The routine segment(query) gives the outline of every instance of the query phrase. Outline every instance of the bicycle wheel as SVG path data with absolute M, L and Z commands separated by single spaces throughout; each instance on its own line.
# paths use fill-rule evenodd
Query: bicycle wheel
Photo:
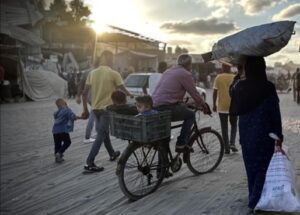
M 119 160 L 117 168 L 117 173 L 120 187 L 122 191 L 129 199 L 133 200 L 137 200 L 155 191 L 161 183 L 164 177 L 166 170 L 167 165 L 164 158 L 165 154 L 163 147 L 161 147 L 159 143 L 157 144 L 143 144 L 135 142 L 131 142 L 125 150 Z
M 214 170 L 220 163 L 222 159 L 224 152 L 224 146 L 223 141 L 221 135 L 217 131 L 210 129 L 202 129 L 198 132 L 193 134 L 190 140 L 190 144 L 193 146 L 194 152 L 190 152 L 186 154 L 186 160 L 188 168 L 195 174 L 202 174 L 210 172 Z

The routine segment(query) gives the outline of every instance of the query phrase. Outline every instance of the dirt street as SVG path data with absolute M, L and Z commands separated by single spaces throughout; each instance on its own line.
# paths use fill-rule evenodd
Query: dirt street
M 0 213 L 4 215 L 65 215 L 84 214 L 131 215 L 178 214 L 244 215 L 247 211 L 247 190 L 246 177 L 241 155 L 241 151 L 224 157 L 220 165 L 214 172 L 199 176 L 194 176 L 184 164 L 181 170 L 172 177 L 165 180 L 156 192 L 136 202 L 131 202 L 124 196 L 119 187 L 117 176 L 115 175 L 116 161 L 110 163 L 108 155 L 103 145 L 97 158 L 96 163 L 105 167 L 103 172 L 87 175 L 82 175 L 83 165 L 92 144 L 83 144 L 84 131 L 87 121 L 80 120 L 75 122 L 75 131 L 71 133 L 72 144 L 65 154 L 65 162 L 59 165 L 54 162 L 52 133 L 51 132 L 53 120 L 52 115 L 56 108 L 53 101 L 44 101 L 1 105 L 1 208 Z M 280 94 L 282 117 L 285 139 L 284 144 L 288 146 L 291 159 L 293 161 L 297 176 L 297 185 L 300 190 L 300 106 L 293 102 L 291 93 L 289 94 Z M 213 118 L 205 117 L 201 118 L 200 126 L 210 125 L 220 131 L 218 115 L 214 114 Z M 127 142 L 113 138 L 112 142 L 115 149 L 122 151 L 127 146 Z M 69 105 L 77 114 L 81 114 L 82 107 L 75 104 L 74 100 L 69 100 Z M 208 91 L 208 101 L 211 105 L 211 91 Z M 174 148 L 174 138 L 170 147 Z M 176 136 L 177 131 L 171 132 Z

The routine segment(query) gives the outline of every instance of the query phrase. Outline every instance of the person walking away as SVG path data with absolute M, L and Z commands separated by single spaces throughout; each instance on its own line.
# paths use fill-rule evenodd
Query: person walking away
M 229 88 L 234 79 L 234 75 L 231 71 L 231 66 L 224 64 L 222 64 L 222 73 L 218 75 L 214 81 L 213 100 L 213 111 L 219 113 L 222 135 L 224 142 L 225 150 L 225 154 L 230 154 L 230 150 L 237 152 L 238 150 L 235 145 L 235 141 L 237 129 L 237 117 L 232 115 L 229 113 L 230 101 L 231 99 L 229 95 Z M 228 118 L 231 126 L 230 138 L 229 140 L 228 133 Z
M 195 113 L 191 110 L 183 103 L 183 99 L 186 92 L 188 92 L 194 100 L 197 106 L 201 108 L 205 114 L 209 112 L 209 107 L 204 101 L 201 96 L 198 92 L 195 86 L 191 71 L 192 65 L 192 59 L 190 55 L 186 54 L 183 54 L 178 57 L 176 65 L 166 70 L 162 75 L 161 79 L 156 88 L 152 96 L 154 108 L 158 110 L 158 111 L 169 110 L 171 111 L 171 121 L 183 121 L 182 127 L 179 135 L 177 139 L 175 151 L 177 152 L 192 151 L 192 148 L 188 145 L 188 141 L 191 133 L 191 128 L 195 120 Z
M 55 162 L 60 163 L 64 161 L 63 156 L 64 153 L 71 144 L 71 141 L 69 133 L 73 131 L 74 124 L 74 120 L 82 118 L 80 117 L 75 115 L 72 111 L 67 105 L 66 101 L 64 99 L 60 98 L 55 102 L 58 109 L 54 114 L 54 123 L 52 131 L 54 140 L 55 147 L 54 148 Z
M 160 80 L 163 72 L 166 71 L 167 67 L 167 63 L 163 61 L 162 61 L 160 62 L 159 63 L 158 68 L 158 72 L 156 73 L 151 74 L 149 78 L 149 95 L 151 96 L 154 92 L 154 91 Z
M 69 98 L 75 98 L 76 94 L 76 88 L 75 77 L 75 73 L 71 72 L 73 73 L 69 73 L 68 78 L 69 76 L 68 81 L 68 90 Z
M 232 91 L 232 96 L 235 102 L 236 107 L 232 113 L 239 116 L 239 126 L 240 142 L 247 176 L 249 196 L 248 205 L 249 209 L 254 209 L 261 196 L 268 166 L 274 152 L 275 146 L 281 146 L 283 138 L 282 131 L 281 117 L 279 105 L 279 99 L 274 84 L 267 80 L 265 59 L 262 57 L 248 57 L 244 66 L 246 79 L 240 81 Z M 276 134 L 281 140 L 274 143 L 273 139 L 268 136 L 271 132 Z
M 105 107 L 112 104 L 111 95 L 114 90 L 119 89 L 125 92 L 127 96 L 132 96 L 126 89 L 121 78 L 120 74 L 112 69 L 113 63 L 113 54 L 108 51 L 104 51 L 99 58 L 96 59 L 95 64 L 95 69 L 89 73 L 86 82 L 82 95 L 83 111 L 82 116 L 86 119 L 89 115 L 89 111 L 87 105 L 87 101 L 89 90 L 91 93 L 91 102 L 92 110 L 95 115 L 97 136 L 92 146 L 89 154 L 86 160 L 86 164 L 83 168 L 88 172 L 98 172 L 104 170 L 104 168 L 100 167 L 95 164 L 95 159 L 100 149 L 102 142 L 104 142 L 105 147 L 108 152 L 110 157 L 110 161 L 114 161 L 120 154 L 120 152 L 114 150 L 111 144 L 109 133 L 109 126 L 108 117 L 106 117 L 107 111 L 106 113 Z
M 89 116 L 85 131 L 85 139 L 84 137 L 83 143 L 91 143 L 95 141 L 95 139 L 91 137 L 92 131 L 94 127 L 95 119 L 95 115 L 93 111 L 91 111 L 89 115 Z M 82 92 L 83 92 L 86 81 L 89 74 L 92 69 L 89 69 L 82 74 L 81 79 L 78 84 L 76 99 L 75 99 L 77 104 L 81 104 L 82 100 L 81 102 Z M 88 99 L 88 104 L 91 105 L 91 99 L 90 94 L 89 92 Z

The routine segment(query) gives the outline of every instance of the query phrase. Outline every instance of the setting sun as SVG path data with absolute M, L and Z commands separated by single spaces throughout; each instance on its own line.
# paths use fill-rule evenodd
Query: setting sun
M 92 26 L 96 31 L 97 33 L 101 33 L 107 30 L 107 25 L 114 25 L 126 28 L 133 26 L 137 23 L 140 18 L 139 15 L 139 11 L 137 7 L 130 1 L 119 1 L 115 0 L 105 1 L 94 0 L 90 0 L 86 2 L 90 7 L 92 11 L 91 19 L 93 20 Z

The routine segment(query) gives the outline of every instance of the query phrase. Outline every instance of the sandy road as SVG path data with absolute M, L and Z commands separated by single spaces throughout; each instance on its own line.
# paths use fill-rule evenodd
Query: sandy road
M 76 121 L 75 130 L 72 134 L 72 145 L 65 154 L 66 161 L 60 165 L 54 163 L 51 129 L 52 125 L 52 114 L 55 109 L 54 103 L 50 101 L 44 102 L 30 102 L 19 104 L 11 104 L 1 105 L 1 214 L 19 215 L 24 214 L 72 215 L 77 214 L 107 214 L 111 215 L 126 214 L 208 214 L 241 215 L 246 214 L 247 195 L 246 178 L 240 152 L 225 157 L 219 167 L 212 173 L 195 177 L 184 164 L 181 170 L 172 177 L 165 180 L 160 188 L 154 193 L 136 202 L 129 202 L 119 188 L 117 178 L 115 174 L 116 162 L 110 162 L 106 151 L 102 147 L 96 162 L 105 166 L 105 172 L 83 176 L 82 171 L 85 159 L 90 149 L 90 145 L 82 143 L 86 121 Z M 298 177 L 297 184 L 300 189 L 300 106 L 293 103 L 291 94 L 280 94 L 285 141 L 288 146 Z M 210 125 L 219 130 L 219 122 L 216 115 L 212 118 L 202 118 L 201 124 Z M 112 138 L 113 145 L 118 150 L 123 151 L 126 146 L 126 142 Z M 72 101 L 69 101 L 70 107 L 80 115 L 82 109 Z

